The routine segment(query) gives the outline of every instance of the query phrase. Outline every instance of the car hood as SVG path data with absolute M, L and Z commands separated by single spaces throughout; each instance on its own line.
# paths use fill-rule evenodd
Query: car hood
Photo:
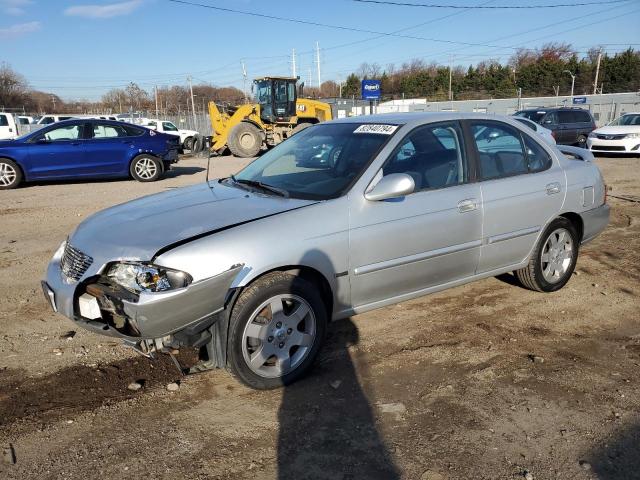
M 594 132 L 597 134 L 617 134 L 615 135 L 634 133 L 640 133 L 640 126 L 632 125 L 628 125 L 626 126 L 606 126 L 598 128 Z
M 213 181 L 148 196 L 106 209 L 91 216 L 82 222 L 70 238 L 71 245 L 94 258 L 94 263 L 101 264 L 118 259 L 151 260 L 158 251 L 193 238 L 207 235 L 226 228 L 315 203 L 309 200 L 292 199 L 255 193 Z

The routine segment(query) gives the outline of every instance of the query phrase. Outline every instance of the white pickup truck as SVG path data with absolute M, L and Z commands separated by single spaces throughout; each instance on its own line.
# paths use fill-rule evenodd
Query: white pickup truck
M 192 150 L 194 139 L 199 132 L 192 130 L 179 129 L 173 122 L 164 120 L 154 119 L 149 119 L 142 125 L 148 128 L 160 132 L 173 135 L 178 135 L 180 138 L 180 144 L 183 149 Z
M 8 113 L 0 112 L 0 140 L 8 140 L 15 139 L 18 135 L 18 128 L 15 121 L 13 114 Z

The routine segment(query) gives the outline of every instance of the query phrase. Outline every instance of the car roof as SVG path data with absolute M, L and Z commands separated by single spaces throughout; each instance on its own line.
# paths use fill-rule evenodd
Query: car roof
M 391 113 L 357 116 L 344 118 L 333 120 L 329 123 L 378 124 L 411 125 L 418 125 L 442 121 L 463 120 L 467 119 L 488 120 L 495 120 L 506 121 L 508 124 L 514 122 L 513 117 L 503 115 L 471 112 L 408 112 L 404 113 Z

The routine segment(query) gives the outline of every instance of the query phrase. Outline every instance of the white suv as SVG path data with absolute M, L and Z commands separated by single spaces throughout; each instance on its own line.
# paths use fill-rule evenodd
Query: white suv
M 591 132 L 587 140 L 587 146 L 590 151 L 601 153 L 626 153 L 640 155 L 640 112 L 631 112 L 624 114 L 606 126 L 597 129 Z

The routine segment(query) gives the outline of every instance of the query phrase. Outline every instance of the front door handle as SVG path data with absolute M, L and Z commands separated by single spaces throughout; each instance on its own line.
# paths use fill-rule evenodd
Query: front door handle
M 549 195 L 556 194 L 560 192 L 561 190 L 561 186 L 559 182 L 554 182 L 546 185 L 546 193 Z
M 478 204 L 477 200 L 473 198 L 469 199 L 467 199 L 459 201 L 457 205 L 458 210 L 462 213 L 475 210 L 477 208 L 477 204 Z

